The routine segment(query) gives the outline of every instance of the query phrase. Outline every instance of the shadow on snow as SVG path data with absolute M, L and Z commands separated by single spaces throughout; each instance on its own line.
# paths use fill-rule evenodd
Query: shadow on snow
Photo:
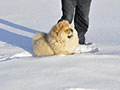
M 13 32 L 11 32 L 8 30 L 4 29 L 0 27 L 0 41 L 2 41 L 10 44 L 16 46 L 20 47 L 32 54 L 33 54 L 32 49 L 32 38 L 25 36 L 19 35 Z M 38 31 L 33 29 L 20 25 L 16 24 L 6 20 L 2 19 L 0 19 L 0 24 L 2 24 L 13 28 L 28 32 L 35 34 L 36 33 L 40 31 Z

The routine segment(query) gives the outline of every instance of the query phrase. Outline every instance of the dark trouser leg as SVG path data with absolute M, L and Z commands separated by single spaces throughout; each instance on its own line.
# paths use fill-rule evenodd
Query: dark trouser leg
M 77 4 L 76 8 L 74 21 L 75 27 L 78 33 L 79 39 L 79 43 L 81 44 L 85 44 L 85 34 L 87 31 L 89 24 L 89 13 L 91 0 L 77 0 Z
M 61 0 L 62 4 L 62 12 L 63 14 L 61 18 L 58 22 L 64 20 L 70 21 L 68 22 L 71 23 L 73 18 L 74 10 L 75 7 L 77 3 L 76 1 L 78 0 Z

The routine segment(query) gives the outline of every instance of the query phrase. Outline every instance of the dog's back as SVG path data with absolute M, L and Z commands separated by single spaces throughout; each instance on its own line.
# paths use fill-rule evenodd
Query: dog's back
M 33 38 L 33 50 L 35 55 L 38 56 L 49 56 L 54 55 L 54 53 L 52 49 L 50 47 L 46 39 L 47 38 L 47 34 L 43 33 L 40 33 L 36 34 Z

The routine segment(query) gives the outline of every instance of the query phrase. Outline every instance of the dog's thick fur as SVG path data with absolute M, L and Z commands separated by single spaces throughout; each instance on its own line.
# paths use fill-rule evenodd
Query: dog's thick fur
M 43 33 L 39 33 L 35 35 L 33 39 L 33 50 L 35 55 L 38 56 L 47 56 L 54 55 L 54 53 L 50 46 L 49 45 L 47 41 L 47 34 Z
M 60 22 L 54 26 L 48 34 L 48 35 L 44 33 L 39 33 L 34 36 L 33 41 L 33 50 L 35 55 L 38 56 L 48 56 L 56 54 L 63 54 L 67 55 L 69 54 L 73 54 L 78 46 L 79 42 L 78 44 L 79 39 L 78 41 L 78 36 L 77 31 L 70 25 L 72 24 L 67 23 L 69 22 L 64 20 Z

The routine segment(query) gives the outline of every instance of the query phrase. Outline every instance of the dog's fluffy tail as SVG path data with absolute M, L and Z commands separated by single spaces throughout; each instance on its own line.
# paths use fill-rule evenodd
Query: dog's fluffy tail
M 44 37 L 44 38 L 48 35 L 45 33 L 39 33 L 35 34 L 35 36 L 33 37 L 33 41 L 35 41 L 40 39 Z
M 49 45 L 47 41 L 47 34 L 45 33 L 40 33 L 36 34 L 33 38 L 33 51 L 36 57 L 37 56 L 49 56 L 54 55 L 54 51 L 52 49 Z

